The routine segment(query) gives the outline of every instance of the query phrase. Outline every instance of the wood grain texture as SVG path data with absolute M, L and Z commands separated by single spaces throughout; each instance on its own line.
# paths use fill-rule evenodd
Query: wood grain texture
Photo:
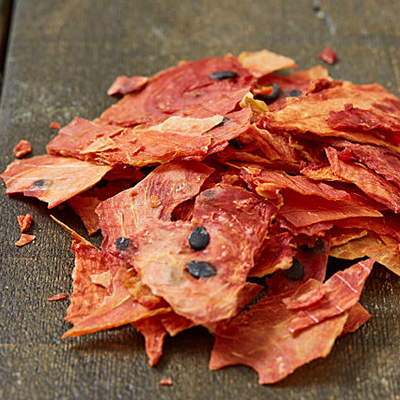
M 399 96 L 400 90 L 400 29 L 398 23 L 400 4 L 397 0 L 378 1 L 370 0 L 328 0 L 319 2 L 325 18 L 316 17 L 312 0 L 290 1 L 255 0 L 244 2 L 201 0 L 194 1 L 52 0 L 18 0 L 13 20 L 0 113 L 0 133 L 1 171 L 13 160 L 12 149 L 20 139 L 30 140 L 35 155 L 44 153 L 46 144 L 56 133 L 47 127 L 52 120 L 66 125 L 76 115 L 92 119 L 115 100 L 106 97 L 106 90 L 118 74 L 148 75 L 175 64 L 181 59 L 194 59 L 266 48 L 294 58 L 303 69 L 321 63 L 316 54 L 329 44 L 338 54 L 338 63 L 329 68 L 333 77 L 361 83 L 378 82 Z M 243 367 L 233 367 L 211 372 L 207 367 L 212 338 L 203 329 L 195 329 L 167 340 L 164 355 L 158 367 L 149 368 L 144 351 L 142 337 L 129 327 L 61 342 L 60 336 L 69 326 L 63 321 L 68 301 L 48 302 L 47 298 L 59 292 L 71 293 L 71 274 L 73 263 L 69 235 L 49 219 L 46 207 L 38 201 L 17 196 L 7 197 L 2 187 L 0 203 L 0 399 L 223 399 L 400 399 L 400 278 L 377 266 L 367 283 L 361 302 L 375 317 L 358 331 L 339 340 L 328 358 L 304 366 L 287 379 L 272 386 L 258 386 L 255 372 Z M 30 211 L 35 218 L 30 232 L 38 237 L 34 243 L 18 249 L 13 245 L 20 235 L 16 216 Z M 82 233 L 83 229 L 76 217 L 65 209 L 51 212 Z M 157 383 L 164 377 L 173 378 L 173 387 L 162 387 Z

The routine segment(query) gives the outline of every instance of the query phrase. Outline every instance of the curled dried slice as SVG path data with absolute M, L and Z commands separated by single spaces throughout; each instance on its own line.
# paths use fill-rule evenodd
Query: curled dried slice
M 356 330 L 369 320 L 372 316 L 360 303 L 356 303 L 354 306 L 349 309 L 348 313 L 348 317 L 346 321 L 345 325 L 341 334 L 341 336 L 350 333 L 354 332 Z
M 128 238 L 133 235 L 146 224 L 146 219 L 151 217 L 169 220 L 175 207 L 198 194 L 203 183 L 215 170 L 197 161 L 176 161 L 158 167 L 132 189 L 128 189 L 105 201 L 95 210 L 99 216 L 100 224 L 104 238 L 102 248 L 109 249 L 113 247 L 116 240 L 124 237 Z
M 288 334 L 288 326 L 297 312 L 288 309 L 283 301 L 286 296 L 274 296 L 272 297 L 265 297 L 238 316 L 225 326 L 215 332 L 215 341 L 209 365 L 210 369 L 214 370 L 230 365 L 240 364 L 249 366 L 256 370 L 259 376 L 259 384 L 265 384 L 274 383 L 284 378 L 302 365 L 320 357 L 327 357 L 337 337 L 341 334 L 347 318 L 346 312 L 307 329 L 296 335 Z
M 22 193 L 26 196 L 39 198 L 38 199 L 48 203 L 48 208 L 52 208 L 95 185 L 107 172 L 111 170 L 111 166 L 97 165 L 92 163 L 71 158 L 48 155 L 44 155 L 22 160 L 17 160 L 10 164 L 1 176 L 7 186 L 7 194 Z
M 294 192 L 286 192 L 284 198 L 284 203 L 278 213 L 296 227 L 301 227 L 323 222 L 344 219 L 354 217 L 380 217 L 383 215 L 373 207 L 365 202 L 363 198 L 354 196 L 348 201 L 330 201 L 318 196 L 304 196 Z
M 74 326 L 63 334 L 63 338 L 77 336 L 124 325 L 161 313 L 170 311 L 168 305 L 155 295 L 142 283 L 133 269 L 121 260 L 109 254 L 100 251 L 86 242 L 75 239 L 72 248 L 75 254 L 74 285 L 74 290 L 70 298 L 71 304 L 67 311 L 66 320 L 72 322 Z M 100 284 L 93 282 L 92 275 L 111 271 L 112 277 L 109 287 L 104 287 L 104 283 Z
M 383 176 L 388 181 L 400 187 L 400 155 L 392 152 L 386 148 L 367 145 L 363 145 L 346 141 L 332 143 L 333 146 L 341 150 L 338 154 L 339 158 L 344 161 L 357 161 L 364 165 L 376 173 Z
M 116 79 L 110 87 L 107 92 L 108 95 L 122 94 L 123 95 L 137 91 L 143 88 L 148 81 L 148 78 L 143 76 L 136 76 L 129 78 L 125 75 L 123 75 L 116 78 Z
M 252 110 L 245 109 L 228 115 L 224 123 L 224 117 L 218 114 L 205 118 L 198 118 L 175 116 L 153 125 L 145 125 L 134 128 L 123 128 L 115 126 L 98 124 L 81 118 L 76 118 L 59 132 L 58 136 L 49 143 L 47 147 L 48 152 L 55 155 L 68 155 L 77 158 L 115 166 L 123 164 L 138 167 L 142 167 L 147 165 L 162 164 L 181 158 L 202 160 L 208 155 L 223 149 L 228 145 L 229 140 L 233 139 L 247 130 Z
M 81 219 L 87 230 L 89 235 L 92 235 L 98 231 L 99 227 L 99 220 L 98 215 L 94 212 L 101 202 L 98 197 L 80 196 L 76 196 L 68 201 L 69 206 L 78 214 Z
M 318 182 L 301 175 L 290 175 L 282 171 L 271 170 L 260 168 L 259 166 L 243 165 L 241 172 L 243 177 L 253 190 L 263 197 L 275 197 L 281 190 L 286 189 L 292 190 L 304 195 L 313 195 L 322 197 L 328 200 L 349 200 L 350 196 L 345 190 L 338 190 L 331 186 L 323 182 Z
M 289 331 L 294 333 L 313 325 L 317 324 L 333 316 L 338 315 L 348 310 L 358 302 L 360 296 L 366 280 L 372 269 L 375 260 L 370 259 L 358 263 L 342 271 L 337 272 L 323 284 L 323 296 L 321 300 L 315 304 L 310 305 L 297 314 L 295 318 L 289 323 Z M 319 288 L 315 289 L 319 294 Z
M 397 137 L 398 133 L 392 131 L 387 133 L 382 137 L 382 130 L 346 130 L 332 126 L 328 121 L 329 112 L 337 112 L 342 111 L 346 104 L 351 104 L 355 107 L 365 110 L 378 109 L 384 111 L 382 115 L 388 117 L 399 112 L 400 100 L 395 96 L 377 84 L 365 85 L 356 85 L 349 82 L 341 82 L 335 81 L 328 87 L 314 93 L 308 93 L 298 98 L 287 100 L 284 106 L 278 110 L 271 112 L 261 119 L 260 126 L 272 132 L 289 132 L 297 136 L 312 135 L 319 137 L 339 137 L 362 144 L 371 144 L 386 147 L 398 153 L 400 152 L 400 148 Z
M 236 106 L 250 89 L 252 76 L 232 55 L 228 55 L 223 58 L 208 58 L 200 60 L 180 63 L 178 66 L 167 69 L 150 78 L 146 86 L 139 92 L 126 95 L 122 100 L 105 111 L 100 118 L 103 123 L 125 126 L 132 126 L 158 120 L 172 115 L 189 116 L 196 118 L 203 118 L 210 117 L 216 114 L 225 115 L 234 110 Z M 211 75 L 220 71 L 229 71 L 237 74 L 228 79 L 212 79 Z
M 155 366 L 158 362 L 162 355 L 163 346 L 167 331 L 164 326 L 161 320 L 162 315 L 154 315 L 156 316 L 137 321 L 132 324 L 145 338 L 145 342 L 146 352 L 148 356 L 150 366 Z
M 373 232 L 367 232 L 369 233 L 361 238 L 352 240 L 342 245 L 332 248 L 330 254 L 334 257 L 350 260 L 366 256 L 374 258 L 378 262 L 383 265 L 396 274 L 400 276 L 400 253 L 398 241 L 389 236 L 383 235 L 379 236 Z
M 249 277 L 262 277 L 275 272 L 280 269 L 286 269 L 290 268 L 295 252 L 291 245 L 292 235 L 287 232 L 275 233 L 274 231 L 270 236 L 265 239 L 261 248 L 257 256 L 255 265 L 249 273 Z
M 289 68 L 296 68 L 297 66 L 294 60 L 288 57 L 283 56 L 264 49 L 260 51 L 256 52 L 242 52 L 238 58 L 242 65 L 246 68 L 252 73 L 254 77 L 259 78 L 263 76 L 282 69 Z
M 392 184 L 368 168 L 358 163 L 346 162 L 341 160 L 337 151 L 331 147 L 327 147 L 325 151 L 329 160 L 332 171 L 339 181 L 350 182 L 354 184 L 371 198 L 384 205 L 396 212 L 400 211 L 400 188 Z
M 332 111 L 329 113 L 328 124 L 335 129 L 339 130 L 372 131 L 378 131 L 386 134 L 387 133 L 397 134 L 400 130 L 400 118 L 397 114 L 400 110 L 400 101 L 392 102 L 382 108 L 377 103 L 374 108 L 366 109 L 354 107 L 352 103 L 348 103 L 344 105 L 343 110 L 337 111 Z

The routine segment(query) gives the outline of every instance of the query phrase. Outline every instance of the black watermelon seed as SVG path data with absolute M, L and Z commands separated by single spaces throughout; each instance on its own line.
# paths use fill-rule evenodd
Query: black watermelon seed
M 229 79 L 237 77 L 237 72 L 233 71 L 217 71 L 215 72 L 210 74 L 210 78 L 214 80 L 222 80 Z
M 114 243 L 117 248 L 121 251 L 125 251 L 130 245 L 131 244 L 131 240 L 128 238 L 124 237 L 120 237 L 116 239 Z
M 195 227 L 190 234 L 188 239 L 190 247 L 196 251 L 204 249 L 208 244 L 209 242 L 209 235 L 205 228 L 200 226 L 199 227 Z
M 272 94 L 268 95 L 268 94 L 261 95 L 257 95 L 256 98 L 263 101 L 268 105 L 270 104 L 277 99 L 278 95 L 279 95 L 280 89 L 279 85 L 275 84 L 271 84 L 273 85 L 268 85 L 268 87 L 272 87 L 273 91 Z
M 215 266 L 210 263 L 202 261 L 191 261 L 186 264 L 186 267 L 188 271 L 193 277 L 197 279 L 202 278 L 207 278 L 215 276 L 217 272 Z
M 32 184 L 35 188 L 40 189 L 45 189 L 51 186 L 53 182 L 51 180 L 47 179 L 41 179 L 36 181 Z
M 307 253 L 312 254 L 321 254 L 325 253 L 326 249 L 326 242 L 320 238 L 319 239 L 318 237 L 313 246 L 310 246 L 306 244 L 300 246 L 301 250 L 302 250 Z
M 230 146 L 231 145 L 236 149 L 240 150 L 243 149 L 243 145 L 241 141 L 240 143 L 240 140 L 236 138 L 235 138 L 229 141 Z
M 215 128 L 220 127 L 224 125 L 226 125 L 224 124 L 230 120 L 230 118 L 226 117 L 224 117 L 222 121 L 218 124 L 213 127 Z
M 302 91 L 294 89 L 292 90 L 290 90 L 284 91 L 284 95 L 287 97 L 299 97 L 301 95 Z
M 290 280 L 294 281 L 302 279 L 304 275 L 304 270 L 302 265 L 297 259 L 293 259 L 293 263 L 291 267 L 283 272 L 285 277 Z

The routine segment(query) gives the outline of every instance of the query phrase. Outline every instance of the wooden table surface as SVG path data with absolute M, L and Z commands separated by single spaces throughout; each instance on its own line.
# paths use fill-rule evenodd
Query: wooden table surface
M 398 95 L 400 91 L 400 2 L 396 0 L 323 0 L 319 2 L 321 12 L 317 13 L 318 2 L 303 0 L 284 1 L 178 0 L 18 0 L 13 3 L 2 91 L 0 117 L 1 171 L 13 160 L 12 149 L 21 138 L 31 141 L 34 155 L 45 154 L 45 145 L 56 133 L 47 127 L 52 120 L 66 125 L 76 115 L 91 119 L 115 101 L 106 95 L 106 90 L 117 75 L 149 75 L 184 60 L 257 50 L 264 48 L 295 58 L 303 69 L 322 63 L 316 55 L 329 45 L 338 53 L 338 63 L 328 68 L 334 78 L 363 83 L 377 82 Z M 368 280 L 361 302 L 375 316 L 356 333 L 339 339 L 329 357 L 304 366 L 282 382 L 271 386 L 259 386 L 254 371 L 244 367 L 232 367 L 217 371 L 208 371 L 208 361 L 213 339 L 202 328 L 188 331 L 166 341 L 164 357 L 156 368 L 148 367 L 142 337 L 129 327 L 67 340 L 59 339 L 69 325 L 63 319 L 69 301 L 47 302 L 47 297 L 60 292 L 71 293 L 73 259 L 70 236 L 49 218 L 50 212 L 38 201 L 17 196 L 8 197 L 2 184 L 0 206 L 0 399 L 7 399 L 348 399 L 400 399 L 400 279 L 380 266 L 376 267 Z M 34 217 L 33 233 L 37 236 L 35 243 L 17 249 L 14 244 L 20 235 L 16 216 L 30 211 Z M 51 212 L 82 233 L 83 229 L 78 219 L 66 210 Z M 173 378 L 173 387 L 158 386 L 162 377 Z

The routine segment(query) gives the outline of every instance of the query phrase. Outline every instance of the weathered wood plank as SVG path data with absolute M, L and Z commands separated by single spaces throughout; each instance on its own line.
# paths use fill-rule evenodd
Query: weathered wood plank
M 317 18 L 312 1 L 269 1 L 233 2 L 229 0 L 168 1 L 78 0 L 53 1 L 18 0 L 13 21 L 0 114 L 1 170 L 13 160 L 12 149 L 20 139 L 29 139 L 36 155 L 44 153 L 46 144 L 55 134 L 47 127 L 52 120 L 66 125 L 75 115 L 93 118 L 114 101 L 104 94 L 116 75 L 149 75 L 183 60 L 266 48 L 295 58 L 303 69 L 320 63 L 317 54 L 328 44 L 338 53 L 339 63 L 329 68 L 335 78 L 352 80 L 357 83 L 377 82 L 396 93 L 400 93 L 399 1 L 328 0 L 319 2 L 326 18 Z M 49 296 L 59 292 L 70 292 L 73 260 L 69 235 L 48 218 L 49 211 L 39 202 L 15 196 L 8 199 L 2 189 L 0 204 L 0 380 L 0 399 L 104 399 L 108 398 L 163 399 L 283 398 L 288 399 L 399 399 L 400 279 L 378 266 L 369 280 L 361 301 L 375 317 L 355 334 L 340 339 L 329 357 L 307 365 L 279 384 L 269 387 L 258 386 L 256 373 L 242 366 L 214 372 L 208 371 L 207 366 L 212 339 L 204 330 L 196 329 L 167 340 L 164 357 L 157 369 L 148 367 L 141 337 L 129 328 L 63 341 L 59 338 L 68 326 L 63 319 L 68 302 L 46 302 Z M 32 231 L 38 237 L 34 244 L 18 249 L 13 246 L 19 235 L 16 216 L 28 211 L 33 214 L 35 221 Z M 53 212 L 81 232 L 82 228 L 77 219 L 65 210 Z M 158 382 L 161 377 L 172 377 L 173 387 L 159 387 Z

